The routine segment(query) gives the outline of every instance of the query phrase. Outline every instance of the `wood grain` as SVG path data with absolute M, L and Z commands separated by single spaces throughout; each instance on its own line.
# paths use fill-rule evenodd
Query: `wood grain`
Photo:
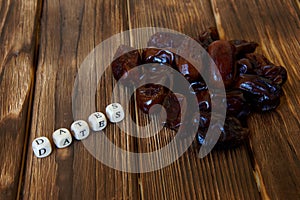
M 0 199 L 163 199 L 300 199 L 300 144 L 299 140 L 300 126 L 300 99 L 298 95 L 300 87 L 299 57 L 300 45 L 300 9 L 298 1 L 288 0 L 284 2 L 277 0 L 238 1 L 234 0 L 175 1 L 117 0 L 107 1 L 103 0 L 79 1 L 64 0 L 22 1 L 0 1 L 0 138 Z M 80 66 L 87 55 L 102 41 L 123 30 L 154 26 L 173 29 L 194 37 L 209 26 L 217 26 L 222 39 L 244 39 L 256 41 L 260 44 L 258 52 L 262 53 L 276 64 L 286 66 L 289 78 L 284 87 L 284 95 L 276 111 L 263 114 L 253 114 L 248 122 L 251 132 L 250 142 L 235 149 L 223 151 L 213 151 L 203 159 L 196 158 L 200 147 L 195 141 L 182 157 L 169 166 L 154 172 L 138 174 L 120 172 L 104 165 L 93 157 L 84 146 L 82 142 L 76 141 L 69 147 L 64 149 L 56 149 L 52 143 L 54 152 L 47 158 L 37 160 L 31 149 L 31 142 L 35 137 L 46 136 L 51 139 L 54 130 L 61 127 L 69 128 L 73 121 L 72 108 L 72 92 L 74 81 Z M 160 148 L 168 143 L 173 132 L 165 129 L 157 136 L 150 139 L 137 139 L 129 136 L 112 123 L 105 130 L 106 136 L 116 145 L 127 151 L 136 152 L 147 152 Z M 116 84 L 108 68 L 98 85 L 96 99 L 97 110 L 104 111 L 106 105 L 112 102 L 112 91 Z M 119 159 L 122 165 L 129 161 L 114 152 L 95 152 L 109 155 L 113 159 Z M 104 143 L 97 140 L 96 135 L 91 135 L 95 148 Z M 121 99 L 129 99 L 128 91 L 120 90 Z M 115 51 L 110 46 L 107 50 L 108 57 Z M 140 168 L 147 164 L 152 165 L 150 160 L 148 163 L 137 163 Z M 96 66 L 100 66 L 102 62 L 97 59 Z M 136 113 L 135 119 L 143 118 Z M 130 129 L 132 125 L 126 122 L 126 126 Z
M 72 92 L 74 81 L 81 63 L 84 59 L 97 44 L 114 34 L 119 32 L 126 28 L 126 5 L 124 1 L 86 1 L 82 0 L 74 1 L 45 0 L 44 4 L 41 22 L 41 38 L 40 53 L 38 59 L 36 87 L 34 93 L 34 101 L 32 123 L 32 128 L 30 134 L 30 142 L 36 137 L 44 135 L 51 139 L 54 130 L 61 127 L 69 128 L 73 121 L 72 110 Z M 136 199 L 138 195 L 138 183 L 136 175 L 122 173 L 105 166 L 95 159 L 86 149 L 81 142 L 75 141 L 70 147 L 63 149 L 55 149 L 49 158 L 37 159 L 29 148 L 26 169 L 26 177 L 23 190 L 23 199 L 30 199 Z M 114 139 L 114 134 L 110 134 L 111 139 L 116 141 L 124 148 L 131 148 L 130 141 Z M 100 84 L 100 88 L 104 91 L 110 92 L 112 84 Z M 98 109 L 102 111 L 109 102 L 107 98 L 107 101 L 101 101 Z M 115 135 L 120 135 L 113 125 L 106 130 L 114 131 Z M 107 82 L 112 83 L 111 75 Z M 109 154 L 113 152 L 100 152 Z
M 0 199 L 13 199 L 17 198 L 19 187 L 22 180 L 22 174 L 24 163 L 25 148 L 23 147 L 27 144 L 28 132 L 28 128 L 30 117 L 32 91 L 34 84 L 34 71 L 36 39 L 38 28 L 37 20 L 40 12 L 38 1 L 28 0 L 30 1 L 1 1 L 0 4 L 0 82 L 0 135 L 0 157 L 1 161 L 0 166 Z
M 263 198 L 280 199 L 296 199 L 300 197 L 300 148 L 299 143 L 300 125 L 299 121 L 300 117 L 299 111 L 300 99 L 298 94 L 300 89 L 299 62 L 300 40 L 299 2 L 295 1 L 289 1 L 281 2 L 268 0 L 266 1 L 234 1 L 212 0 L 213 10 L 217 20 L 218 29 L 222 30 L 222 37 L 227 39 L 242 38 L 253 41 L 257 41 L 260 45 L 258 51 L 263 54 L 276 64 L 281 65 L 286 67 L 288 72 L 288 80 L 284 88 L 284 96 L 282 97 L 280 106 L 274 111 L 269 113 L 252 115 L 249 124 L 252 136 L 250 141 L 255 163 L 255 173 Z
M 140 178 L 141 196 L 145 199 L 257 199 L 260 197 L 252 171 L 251 159 L 246 146 L 226 151 L 215 151 L 203 159 L 199 159 L 197 155 L 199 148 L 196 141 L 181 158 L 171 165 L 158 171 L 140 174 Z M 129 10 L 130 28 L 134 28 L 158 26 L 179 31 L 192 37 L 196 37 L 202 31 L 211 26 L 215 26 L 215 19 L 213 15 L 209 1 L 153 1 L 145 1 L 129 1 Z M 157 136 L 158 137 L 146 140 L 139 140 L 138 146 L 140 151 L 152 151 L 167 144 L 170 141 L 163 137 Z M 170 130 L 165 130 L 159 134 L 171 135 Z M 143 16 L 142 13 L 149 13 Z

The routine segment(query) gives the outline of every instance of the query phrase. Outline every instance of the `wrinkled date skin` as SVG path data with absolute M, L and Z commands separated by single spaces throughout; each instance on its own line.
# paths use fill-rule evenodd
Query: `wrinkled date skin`
M 187 104 L 184 96 L 180 94 L 175 94 L 165 87 L 158 84 L 154 84 L 150 83 L 152 84 L 147 84 L 140 87 L 136 90 L 137 100 L 137 105 L 144 113 L 149 114 L 150 108 L 155 105 L 158 104 L 164 107 L 167 115 L 164 124 L 167 128 L 174 130 L 178 130 L 181 124 L 181 117 L 183 117 L 185 113 L 184 112 L 186 109 Z M 161 110 L 151 110 L 152 114 L 157 113 L 161 113 Z
M 180 56 L 176 55 L 175 58 L 177 69 L 189 82 L 193 82 L 198 80 L 202 80 L 202 77 L 196 68 L 186 60 Z
M 185 97 L 186 96 L 181 95 L 181 94 L 169 92 L 165 99 L 164 98 L 163 107 L 165 108 L 167 115 L 166 121 L 164 126 L 173 130 L 177 131 L 182 124 L 182 118 L 184 117 L 187 105 L 187 103 Z
M 252 107 L 259 111 L 268 111 L 274 109 L 279 105 L 280 101 L 281 91 L 281 87 L 272 83 L 273 82 L 269 80 L 259 76 L 253 75 L 245 75 L 247 74 L 240 76 L 236 83 L 236 87 L 243 91 L 244 94 L 246 98 L 250 102 Z
M 241 120 L 243 124 L 246 123 L 246 119 L 247 117 L 250 113 L 250 106 L 249 104 L 244 97 L 244 95 L 242 91 L 240 90 L 232 90 L 226 92 L 227 108 L 227 116 L 232 116 L 237 118 Z
M 237 57 L 244 57 L 245 54 L 252 53 L 255 51 L 258 46 L 258 44 L 254 42 L 250 42 L 243 40 L 230 40 L 232 41 L 228 41 L 234 46 L 235 46 L 235 52 Z
M 264 56 L 260 54 L 256 53 L 250 53 L 245 55 L 245 58 L 249 59 L 249 60 L 252 65 L 254 69 L 257 69 L 267 65 L 272 65 L 274 64 L 270 61 Z
M 225 88 L 229 88 L 231 85 L 235 76 L 235 60 L 234 58 L 235 54 L 235 50 L 234 46 L 227 41 L 221 40 L 217 40 L 219 41 L 215 41 L 209 45 L 208 50 L 208 52 L 214 61 L 222 77 L 224 84 Z M 222 81 L 220 80 L 216 80 L 216 72 L 213 71 L 213 67 L 212 69 L 211 76 L 214 80 L 215 81 Z
M 250 53 L 252 54 L 247 54 L 246 57 L 249 61 L 251 64 L 251 68 L 253 69 L 254 73 L 270 80 L 274 83 L 281 86 L 286 82 L 287 78 L 287 72 L 285 68 L 281 66 L 276 66 L 270 61 L 267 58 L 260 54 L 254 53 Z
M 118 49 L 114 57 L 114 61 L 111 63 L 112 71 L 114 77 L 118 82 L 119 80 L 124 83 L 135 82 L 139 80 L 140 74 L 138 71 L 132 72 L 130 72 L 130 70 L 139 65 L 140 65 L 141 61 L 140 55 L 138 51 L 139 50 L 134 50 L 132 49 L 134 48 L 123 45 L 118 48 Z M 126 53 L 123 53 L 127 51 L 130 51 Z
M 154 48 L 146 48 L 145 50 L 144 48 L 142 55 L 142 59 L 143 63 L 154 63 L 167 64 L 173 67 L 175 66 L 175 57 L 173 53 L 171 51 Z
M 162 105 L 164 101 L 164 100 L 168 94 L 168 89 L 163 86 L 162 85 L 149 83 L 150 84 L 146 84 L 136 89 L 136 99 L 138 107 L 144 112 L 144 113 L 149 114 L 150 109 L 153 105 L 158 104 Z
M 272 81 L 273 83 L 281 86 L 286 82 L 287 78 L 287 73 L 286 69 L 281 66 L 267 65 L 255 70 L 256 74 L 257 74 Z

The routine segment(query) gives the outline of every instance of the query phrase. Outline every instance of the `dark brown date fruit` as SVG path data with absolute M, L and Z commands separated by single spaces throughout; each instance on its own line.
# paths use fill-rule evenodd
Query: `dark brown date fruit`
M 274 83 L 278 85 L 282 85 L 286 82 L 287 78 L 287 72 L 285 68 L 281 66 L 267 65 L 255 70 L 256 73 L 261 76 L 270 80 Z
M 244 96 L 243 92 L 239 90 L 232 90 L 226 92 L 227 108 L 227 116 L 233 116 L 239 119 L 244 123 L 245 123 L 247 117 L 250 113 L 250 107 Z
M 153 105 L 158 104 L 162 105 L 164 101 L 164 100 L 168 93 L 168 89 L 161 85 L 157 84 L 149 83 L 150 84 L 146 84 L 136 89 L 136 99 L 138 107 L 145 113 L 148 114 L 150 109 Z
M 131 47 L 125 45 L 121 45 L 118 49 L 114 57 L 114 61 L 111 63 L 112 71 L 114 78 L 118 81 L 123 81 L 121 82 L 126 83 L 138 81 L 140 75 L 139 71 L 130 72 L 130 70 L 137 66 L 141 64 L 141 59 L 138 50 L 135 50 Z
M 192 94 L 195 94 L 204 90 L 207 90 L 208 88 L 204 80 L 202 79 L 199 80 L 194 82 L 193 82 L 190 84 L 189 89 Z
M 200 43 L 203 48 L 207 50 L 208 47 L 212 42 L 220 39 L 219 36 L 219 34 L 216 27 L 211 27 L 209 28 L 205 31 L 200 34 L 198 38 L 198 42 Z
M 228 41 L 233 45 L 234 45 L 236 50 L 235 53 L 236 51 L 236 56 L 239 57 L 244 57 L 245 54 L 252 53 L 255 51 L 258 46 L 258 44 L 254 42 L 250 42 L 243 40 L 230 40 L 232 41 Z
M 163 103 L 163 107 L 165 108 L 167 116 L 166 121 L 164 124 L 165 126 L 166 127 L 171 129 L 177 131 L 182 124 L 182 118 L 184 117 L 186 109 L 187 109 L 187 104 L 186 99 L 183 95 L 176 93 L 169 92 L 167 96 L 165 98 Z
M 235 50 L 234 46 L 227 41 L 223 40 L 217 40 L 210 44 L 208 48 L 208 52 L 214 61 L 222 77 L 224 84 L 225 88 L 229 88 L 231 85 L 235 76 Z M 212 77 L 213 81 L 222 81 L 220 80 L 216 80 L 216 73 L 212 67 L 210 76 Z
M 243 58 L 241 59 L 236 62 L 237 64 L 237 70 L 239 74 L 255 74 L 254 70 L 251 63 L 249 59 L 245 58 Z
M 205 90 L 201 91 L 196 93 L 196 94 L 199 108 L 200 112 L 210 112 L 211 110 L 211 101 L 210 94 L 208 90 Z
M 167 64 L 171 66 L 175 66 L 175 58 L 174 54 L 170 51 L 161 49 L 153 48 L 145 48 L 147 49 L 143 49 L 142 58 L 142 62 L 145 63 L 154 63 Z
M 249 53 L 251 54 L 247 54 L 246 53 L 245 58 L 249 59 L 249 60 L 252 65 L 253 69 L 257 69 L 267 65 L 272 65 L 274 64 L 270 61 L 264 56 L 260 54 L 256 53 Z
M 250 60 L 246 58 L 241 59 L 237 61 L 237 68 L 239 72 L 239 74 L 256 74 L 270 80 L 274 83 L 281 86 L 282 85 L 286 82 L 287 78 L 287 72 L 285 68 L 281 66 L 276 66 L 272 64 L 268 64 L 268 63 L 272 63 L 263 56 L 259 56 L 257 55 L 254 57 L 259 57 L 259 61 L 252 60 L 252 62 L 250 62 Z
M 236 88 L 238 88 L 243 91 L 244 95 L 247 100 L 251 105 L 253 107 L 258 111 L 268 111 L 274 109 L 279 105 L 280 101 L 281 91 L 281 87 L 275 84 L 271 81 L 265 78 L 255 75 L 246 75 L 246 74 L 240 76 L 236 83 Z
M 176 55 L 175 57 L 176 67 L 177 69 L 189 82 L 193 82 L 198 80 L 202 80 L 202 78 L 200 74 L 196 68 L 190 63 L 185 59 L 180 56 Z
M 218 124 L 211 125 L 213 126 L 213 130 L 220 132 L 221 130 L 221 133 L 217 143 L 215 147 L 218 148 L 223 148 L 234 147 L 239 145 L 245 141 L 245 139 L 247 139 L 249 135 L 249 131 L 247 128 L 243 127 L 239 120 L 237 118 L 233 117 L 227 117 L 223 126 L 217 123 Z M 205 141 L 205 137 L 207 133 L 206 131 L 204 132 L 199 129 L 198 132 L 197 137 L 199 144 L 203 144 L 208 141 Z
M 193 118 L 193 124 L 194 126 L 198 126 L 198 133 L 199 131 L 203 133 L 207 132 L 208 128 L 210 124 L 211 117 L 211 113 L 209 112 L 196 112 L 198 113 L 194 113 Z

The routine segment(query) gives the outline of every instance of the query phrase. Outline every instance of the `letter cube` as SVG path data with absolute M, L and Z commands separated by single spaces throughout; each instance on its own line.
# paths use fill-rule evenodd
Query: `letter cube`
M 100 112 L 96 112 L 92 114 L 91 114 L 88 119 L 89 124 L 92 130 L 95 131 L 99 131 L 104 129 L 107 125 L 107 120 L 104 114 Z
M 115 123 L 122 121 L 124 118 L 124 111 L 122 107 L 119 103 L 113 103 L 109 105 L 106 108 L 106 114 L 110 121 L 110 122 Z
M 78 120 L 74 122 L 73 122 L 71 126 L 71 130 L 73 133 L 74 137 L 78 140 L 82 140 L 88 137 L 90 132 L 89 127 L 87 122 L 83 120 Z
M 54 142 L 58 149 L 59 148 L 64 148 L 68 146 L 72 143 L 72 135 L 71 135 L 69 130 L 65 128 L 61 128 L 57 130 L 53 133 L 53 136 L 52 134 L 53 140 Z
M 34 139 L 32 143 L 32 148 L 34 153 L 36 157 L 41 158 L 43 158 L 49 156 L 51 154 L 52 150 L 51 144 L 48 138 L 46 137 L 39 137 L 35 139 Z

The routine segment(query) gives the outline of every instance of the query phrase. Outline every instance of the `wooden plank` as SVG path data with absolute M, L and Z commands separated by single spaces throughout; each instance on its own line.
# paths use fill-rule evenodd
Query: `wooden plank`
M 288 73 L 288 80 L 284 88 L 284 96 L 279 107 L 273 112 L 260 115 L 253 115 L 250 120 L 250 127 L 252 136 L 250 140 L 255 162 L 255 173 L 262 195 L 263 199 L 299 199 L 300 195 L 300 148 L 299 144 L 300 118 L 300 100 L 299 96 L 300 82 L 299 62 L 300 40 L 299 2 L 291 0 L 283 1 L 273 0 L 259 1 L 238 1 L 212 0 L 213 9 L 216 17 L 219 30 L 222 30 L 222 36 L 227 39 L 242 38 L 258 42 L 260 46 L 258 50 L 276 64 L 286 66 Z
M 40 52 L 38 60 L 37 77 L 34 99 L 33 113 L 30 137 L 30 141 L 39 136 L 44 135 L 51 139 L 54 130 L 61 127 L 69 128 L 73 120 L 72 111 L 72 91 L 74 82 L 79 66 L 84 59 L 100 42 L 121 31 L 127 27 L 126 2 L 117 0 L 109 1 L 96 0 L 88 1 L 81 0 L 77 1 L 68 0 L 64 1 L 56 0 L 45 0 L 44 4 L 41 25 L 41 39 Z M 24 199 L 133 199 L 138 198 L 138 183 L 136 175 L 123 173 L 105 166 L 95 159 L 87 150 L 81 142 L 75 141 L 70 147 L 63 149 L 54 148 L 54 152 L 48 157 L 43 159 L 37 159 L 29 148 L 23 195 Z M 112 77 L 110 72 L 108 78 L 100 83 L 99 88 L 103 92 L 97 100 L 98 110 L 103 112 L 106 105 L 112 101 L 107 97 L 102 97 L 107 93 L 111 93 L 112 87 Z M 112 124 L 105 130 L 116 134 L 109 134 L 109 138 L 123 148 L 129 150 L 133 147 L 130 139 L 117 137 L 121 133 Z M 100 152 L 110 154 L 114 152 Z M 107 81 L 107 85 L 102 84 Z
M 24 164 L 25 150 L 24 146 L 28 138 L 28 122 L 27 117 L 30 116 L 32 91 L 34 82 L 34 67 L 35 59 L 36 39 L 38 27 L 37 21 L 40 12 L 39 1 L 28 0 L 30 1 L 1 1 L 0 6 L 0 61 L 0 127 L 0 157 L 1 161 L 0 166 L 0 199 L 16 199 L 21 181 Z
M 200 148 L 195 141 L 185 154 L 173 164 L 163 169 L 153 172 L 140 174 L 141 197 L 147 199 L 258 199 L 259 195 L 252 172 L 251 157 L 248 153 L 246 146 L 226 151 L 214 151 L 203 159 L 198 159 L 197 154 Z M 179 31 L 192 37 L 196 37 L 203 30 L 211 26 L 215 26 L 215 21 L 209 1 L 179 1 L 171 0 L 158 2 L 141 0 L 142 1 L 129 1 L 129 10 L 130 28 L 136 28 L 154 26 L 168 28 Z M 143 152 L 152 151 L 165 145 L 170 141 L 160 137 L 155 138 L 139 140 L 139 151 Z M 169 130 L 164 130 L 163 134 L 169 135 L 172 134 Z

